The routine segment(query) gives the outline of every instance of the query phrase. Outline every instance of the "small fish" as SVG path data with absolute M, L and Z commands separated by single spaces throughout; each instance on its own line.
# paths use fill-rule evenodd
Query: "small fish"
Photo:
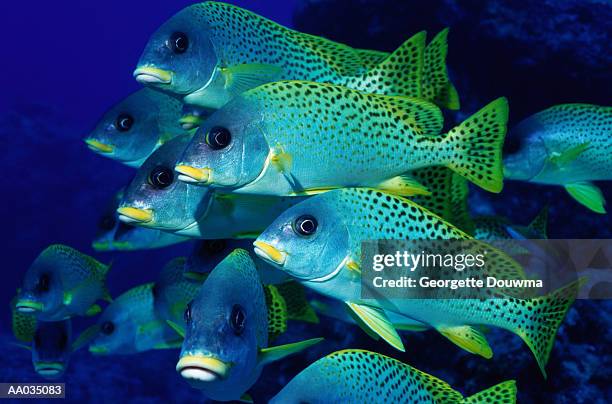
M 31 332 L 31 345 L 17 345 L 31 351 L 34 370 L 41 376 L 46 379 L 53 380 L 61 378 L 64 374 L 68 366 L 71 354 L 85 345 L 91 336 L 85 333 L 81 334 L 76 340 L 72 340 L 72 324 L 70 319 L 56 321 L 43 321 L 35 322 L 35 327 Z M 13 331 L 16 336 L 20 333 L 14 326 Z
M 135 79 L 142 84 L 154 87 L 182 98 L 184 103 L 217 109 L 242 92 L 265 83 L 282 80 L 304 80 L 333 83 L 365 91 L 427 98 L 449 108 L 459 109 L 458 94 L 449 80 L 446 67 L 447 41 L 448 30 L 441 31 L 425 49 L 426 32 L 420 32 L 409 39 L 390 55 L 383 52 L 357 49 L 319 37 L 294 31 L 246 10 L 225 3 L 205 2 L 187 7 L 163 24 L 152 36 L 146 46 L 134 72 Z
M 216 193 L 206 186 L 194 186 L 178 180 L 173 170 L 176 161 L 189 141 L 189 136 L 182 136 L 171 140 L 154 152 L 139 169 L 134 178 L 127 188 L 117 210 L 120 221 L 133 225 L 170 232 L 176 235 L 206 239 L 241 238 L 254 238 L 276 217 L 279 212 L 298 202 L 301 198 L 282 198 L 266 196 L 245 196 Z
M 155 229 L 151 229 L 130 225 L 119 220 L 117 209 L 124 194 L 124 189 L 121 190 L 115 194 L 111 202 L 101 216 L 98 222 L 96 236 L 92 243 L 92 247 L 97 251 L 130 251 L 148 249 L 154 249 L 176 244 L 189 240 L 189 238 L 175 235 L 174 234 Z
M 547 224 L 548 210 L 546 206 L 538 214 L 528 226 L 513 225 L 508 218 L 496 216 L 478 216 L 473 219 L 475 225 L 474 238 L 481 240 L 527 239 L 547 239 Z
M 275 396 L 270 400 L 270 404 L 329 403 L 397 403 L 432 404 L 436 403 L 453 404 L 477 404 L 481 403 L 502 404 L 512 404 L 516 402 L 516 381 L 510 380 L 499 384 L 468 397 L 463 397 L 461 393 L 453 389 L 446 382 L 392 358 L 370 351 L 350 349 L 334 352 L 314 362 L 296 376 Z
M 85 138 L 85 142 L 91 150 L 104 156 L 121 162 L 132 167 L 139 167 L 150 154 L 159 146 L 173 137 L 190 133 L 188 129 L 184 129 L 178 120 L 182 117 L 182 104 L 179 100 L 160 92 L 145 88 L 137 91 L 127 97 L 105 113 L 92 132 Z
M 423 188 L 407 171 L 434 166 L 445 166 L 488 191 L 501 192 L 503 180 L 501 154 L 508 114 L 508 106 L 505 97 L 495 100 L 445 135 L 441 135 L 443 116 L 437 106 L 419 99 L 369 94 L 330 84 L 294 81 L 284 81 L 266 84 L 242 94 L 214 113 L 201 126 L 175 167 L 182 181 L 209 185 L 225 191 L 283 196 L 315 194 L 336 188 L 351 186 L 373 187 L 402 195 L 424 193 Z
M 97 331 L 96 335 L 89 347 L 89 351 L 95 354 L 105 355 L 110 354 L 131 354 L 156 349 L 168 349 L 180 347 L 182 340 L 168 324 L 156 314 L 154 300 L 154 283 L 148 283 L 133 288 L 123 293 L 110 304 L 101 315 L 96 325 L 91 327 Z
M 17 310 L 24 313 L 31 313 L 40 321 L 57 321 L 69 318 L 73 316 L 94 315 L 102 311 L 95 301 L 103 299 L 108 301 L 112 300 L 107 290 L 105 283 L 107 273 L 110 267 L 99 262 L 93 258 L 65 245 L 56 244 L 48 247 L 37 257 L 25 274 L 23 285 L 18 294 L 16 305 Z
M 185 338 L 176 370 L 193 388 L 200 389 L 208 399 L 220 401 L 240 400 L 258 379 L 264 365 L 300 351 L 319 342 L 320 338 L 274 347 L 268 347 L 268 315 L 264 291 L 253 261 L 246 251 L 238 249 L 233 252 L 216 267 L 207 278 L 194 300 L 189 304 L 185 313 Z
M 324 295 L 345 302 L 358 318 L 374 332 L 397 349 L 403 350 L 403 343 L 385 311 L 391 311 L 421 322 L 423 326 L 434 328 L 451 341 L 468 351 L 488 358 L 492 357 L 492 351 L 483 335 L 475 326 L 494 326 L 506 329 L 520 336 L 532 350 L 543 373 L 559 326 L 576 296 L 580 280 L 546 296 L 527 299 L 508 298 L 495 296 L 485 299 L 361 299 L 361 241 L 392 239 L 430 240 L 441 239 L 466 240 L 472 238 L 454 226 L 409 200 L 372 189 L 346 188 L 315 196 L 287 210 L 262 233 L 254 243 L 256 255 L 288 273 L 306 286 Z M 524 279 L 525 275 L 517 263 L 503 254 L 488 249 L 488 275 L 494 275 L 499 279 Z
M 610 157 L 612 150 L 612 107 L 586 104 L 561 104 L 537 113 L 518 124 L 508 135 L 507 154 L 504 159 L 504 174 L 507 179 L 526 181 L 534 183 L 563 186 L 570 195 L 580 203 L 597 213 L 605 214 L 605 200 L 599 188 L 592 181 L 612 180 L 612 161 Z

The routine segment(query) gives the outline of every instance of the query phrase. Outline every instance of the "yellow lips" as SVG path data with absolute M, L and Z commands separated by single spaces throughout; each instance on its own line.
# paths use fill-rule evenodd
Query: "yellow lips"
M 202 120 L 201 117 L 194 115 L 184 115 L 179 119 L 179 123 L 183 129 L 188 130 L 190 130 L 199 126 Z
M 172 73 L 173 72 L 154 67 L 146 66 L 148 67 L 139 67 L 134 71 L 133 75 L 138 82 L 145 84 L 167 84 L 171 83 L 172 79 Z
M 180 373 L 184 378 L 197 380 L 200 381 L 213 381 L 217 379 L 226 377 L 230 369 L 231 365 L 224 362 L 216 358 L 203 356 L 188 355 L 180 358 L 180 359 L 176 366 L 176 371 Z
M 175 165 L 175 170 L 180 174 L 179 179 L 186 182 L 195 182 L 204 183 L 208 182 L 210 178 L 211 170 L 207 168 L 201 169 L 186 165 Z
M 121 207 L 117 209 L 118 214 L 134 221 L 142 223 L 146 223 L 152 221 L 152 210 L 148 209 L 142 209 L 131 207 Z
M 113 152 L 114 148 L 114 146 L 99 142 L 99 141 L 92 139 L 85 139 L 86 144 L 90 147 L 89 148 L 97 152 L 104 153 L 109 153 Z
M 43 309 L 43 304 L 40 302 L 38 302 L 30 300 L 18 300 L 15 306 L 17 311 L 27 313 L 29 313 L 37 311 L 42 311 Z
M 284 265 L 286 258 L 287 254 L 279 250 L 271 245 L 261 241 L 256 241 L 253 243 L 255 247 L 254 252 L 259 256 L 264 259 L 272 262 L 280 266 Z

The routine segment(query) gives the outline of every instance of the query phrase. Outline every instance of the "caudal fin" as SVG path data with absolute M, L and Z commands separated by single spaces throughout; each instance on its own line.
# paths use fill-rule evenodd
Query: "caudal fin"
M 286 303 L 287 313 L 287 319 L 292 320 L 301 321 L 311 323 L 319 323 L 319 319 L 316 313 L 308 301 L 304 287 L 296 281 L 290 281 L 281 284 L 275 285 L 278 291 Z
M 448 46 L 447 40 L 449 29 L 447 28 L 436 35 L 432 41 L 426 46 L 424 54 L 424 60 L 422 94 L 423 98 L 436 104 L 441 107 L 453 110 L 458 110 L 460 106 L 459 96 L 454 86 L 451 82 L 448 76 L 446 61 Z
M 515 380 L 509 380 L 491 387 L 464 399 L 462 403 L 467 404 L 512 404 L 516 403 L 516 399 L 517 389 Z
M 516 323 L 514 332 L 522 338 L 532 351 L 545 378 L 546 376 L 545 367 L 548 361 L 558 329 L 563 321 L 568 310 L 576 298 L 579 290 L 586 280 L 586 278 L 581 278 L 562 288 L 548 295 L 526 300 L 522 300 L 527 304 L 519 306 L 520 315 L 524 316 L 528 321 L 524 323 L 520 322 Z
M 507 128 L 508 112 L 508 104 L 506 98 L 502 97 L 492 102 L 470 117 L 458 126 L 452 129 L 445 140 L 449 148 L 449 156 L 447 167 L 484 189 L 491 192 L 501 192 L 503 185 L 502 148 Z

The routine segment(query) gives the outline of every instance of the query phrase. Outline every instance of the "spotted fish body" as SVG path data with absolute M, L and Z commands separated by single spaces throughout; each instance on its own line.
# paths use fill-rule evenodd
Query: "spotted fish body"
M 99 329 L 98 335 L 92 340 L 89 350 L 96 354 L 133 354 L 154 349 L 178 348 L 180 344 L 180 339 L 176 332 L 169 327 L 166 322 L 156 314 L 154 304 L 154 283 L 148 283 L 133 288 L 125 292 L 118 297 L 104 310 L 99 319 L 97 325 Z
M 202 183 L 239 193 L 283 195 L 308 194 L 327 189 L 349 186 L 365 186 L 388 189 L 402 194 L 403 175 L 408 171 L 431 166 L 445 166 L 489 191 L 498 192 L 502 189 L 501 152 L 507 120 L 507 101 L 502 98 L 491 103 L 444 136 L 439 136 L 444 119 L 438 107 L 418 99 L 369 94 L 334 85 L 299 81 L 283 81 L 264 85 L 244 93 L 216 112 L 202 125 L 174 169 L 196 183 L 198 175 L 189 172 L 202 173 Z M 220 148 L 210 146 L 211 138 L 220 132 L 232 134 L 228 146 Z
M 225 3 L 207 2 L 187 7 L 169 20 L 154 33 L 144 51 L 134 75 L 138 81 L 182 96 L 185 103 L 218 108 L 243 91 L 264 83 L 280 80 L 304 80 L 334 83 L 366 91 L 375 91 L 388 94 L 419 96 L 423 93 L 453 109 L 458 109 L 458 96 L 448 78 L 445 64 L 447 30 L 443 31 L 433 40 L 429 52 L 425 51 L 425 33 L 419 33 L 405 43 L 391 55 L 375 51 L 360 50 L 319 37 L 294 31 L 248 11 Z M 430 88 L 423 91 L 424 84 Z M 422 68 L 426 61 L 428 68 Z
M 612 161 L 609 157 L 612 152 L 612 107 L 586 104 L 563 104 L 549 108 L 528 118 L 512 129 L 509 140 L 516 140 L 519 144 L 518 150 L 504 157 L 504 174 L 507 179 L 527 181 L 535 183 L 564 186 L 571 196 L 598 213 L 605 213 L 603 197 L 600 190 L 590 181 L 612 180 Z
M 48 247 L 38 256 L 25 274 L 23 285 L 18 295 L 16 306 L 17 311 L 33 313 L 39 321 L 58 321 L 74 316 L 92 314 L 92 308 L 100 308 L 94 304 L 98 300 L 103 299 L 110 300 L 105 284 L 106 276 L 109 267 L 99 262 L 93 258 L 65 245 L 56 244 Z
M 133 167 L 139 167 L 149 155 L 163 143 L 176 136 L 189 134 L 188 130 L 183 129 L 179 121 L 183 114 L 181 101 L 155 90 L 146 88 L 137 91 L 130 95 L 106 112 L 94 129 L 85 139 L 90 149 L 106 157 L 116 160 Z
M 470 326 L 487 325 L 503 328 L 521 336 L 533 351 L 542 371 L 552 348 L 557 329 L 574 299 L 578 284 L 574 283 L 550 295 L 529 299 L 517 299 L 506 296 L 492 296 L 486 299 L 387 299 L 377 300 L 361 298 L 361 242 L 368 240 L 399 240 L 470 239 L 468 235 L 425 209 L 406 199 L 370 189 L 348 188 L 317 195 L 284 212 L 254 243 L 258 255 L 295 277 L 305 285 L 322 294 L 348 303 L 363 313 L 363 307 L 373 307 L 378 311 L 392 311 L 436 329 L 452 341 L 469 351 L 488 358 L 493 354 L 483 336 Z M 502 254 L 488 250 L 488 262 L 494 262 L 495 276 L 499 279 L 522 279 L 524 275 L 521 268 L 512 260 Z M 310 214 L 318 223 L 316 234 L 307 237 L 295 234 L 296 220 Z M 458 334 L 465 334 L 466 326 L 473 338 L 467 345 Z M 311 256 L 320 257 L 316 262 L 312 263 Z M 395 346 L 403 350 L 401 341 Z M 531 316 L 535 309 L 539 316 Z M 386 340 L 394 344 L 394 338 Z
M 121 221 L 144 228 L 161 230 L 179 236 L 208 239 L 241 238 L 253 238 L 260 232 L 276 217 L 279 212 L 298 202 L 301 198 L 282 198 L 267 196 L 222 194 L 214 192 L 208 187 L 190 185 L 178 180 L 172 169 L 190 139 L 187 135 L 173 139 L 162 146 L 151 155 L 139 169 L 124 193 L 117 210 Z M 166 186 L 162 187 L 153 184 L 151 180 L 155 173 L 161 172 L 168 177 Z
M 351 349 L 332 353 L 314 362 L 290 381 L 270 402 L 271 404 L 310 403 L 401 403 L 428 404 L 441 403 L 450 404 L 457 403 L 474 404 L 478 403 L 509 404 L 516 402 L 516 386 L 514 380 L 504 382 L 469 397 L 464 398 L 458 391 L 452 389 L 446 382 L 392 358 L 369 351 Z

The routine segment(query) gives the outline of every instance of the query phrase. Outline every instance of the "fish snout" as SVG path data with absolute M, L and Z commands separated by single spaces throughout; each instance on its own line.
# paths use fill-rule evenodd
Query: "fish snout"
M 39 302 L 35 300 L 29 299 L 19 299 L 15 306 L 16 310 L 21 313 L 32 313 L 39 312 L 43 311 L 44 306 L 42 302 Z
M 189 382 L 196 384 L 203 383 L 207 383 L 226 378 L 232 365 L 214 357 L 195 354 L 194 356 L 190 354 L 181 357 L 176 366 L 176 371 L 185 379 Z
M 116 210 L 119 215 L 119 220 L 126 223 L 132 223 L 136 224 L 143 223 L 150 223 L 153 219 L 153 209 L 144 209 L 127 206 L 125 207 L 120 207 Z
M 285 263 L 287 257 L 287 253 L 278 249 L 272 245 L 262 241 L 256 241 L 253 243 L 254 247 L 254 251 L 258 256 L 264 260 L 273 264 L 273 265 L 282 267 Z
M 59 362 L 35 362 L 34 366 L 37 373 L 46 378 L 52 378 L 61 376 L 64 372 L 65 368 L 63 363 Z
M 108 154 L 113 152 L 115 148 L 114 145 L 103 143 L 95 139 L 87 138 L 84 140 L 87 145 L 92 151 L 103 154 Z
M 145 85 L 150 84 L 160 85 L 163 84 L 169 84 L 172 82 L 173 72 L 155 67 L 151 66 L 142 66 L 144 67 L 139 67 L 132 73 L 137 82 Z
M 174 167 L 175 171 L 179 173 L 178 180 L 188 183 L 209 184 L 212 180 L 212 170 L 208 168 L 198 168 L 188 165 L 183 164 L 179 164 Z

